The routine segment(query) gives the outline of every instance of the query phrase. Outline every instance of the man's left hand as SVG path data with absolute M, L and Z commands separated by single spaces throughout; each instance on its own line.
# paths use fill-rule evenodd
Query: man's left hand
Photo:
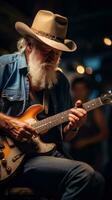
M 67 126 L 66 124 L 66 131 L 64 132 L 72 130 L 74 128 L 80 127 L 85 123 L 87 115 L 87 111 L 85 109 L 81 108 L 79 108 L 79 104 L 80 105 L 82 104 L 80 100 L 78 100 L 75 105 L 77 106 L 71 109 L 70 110 L 70 114 L 69 112 L 68 118 L 69 122 Z

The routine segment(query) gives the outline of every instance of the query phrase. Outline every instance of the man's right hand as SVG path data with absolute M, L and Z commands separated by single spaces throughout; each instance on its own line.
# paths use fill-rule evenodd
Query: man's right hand
M 19 141 L 30 140 L 34 134 L 35 136 L 36 134 L 36 133 L 35 129 L 31 127 L 31 126 L 24 122 L 23 122 L 16 118 L 7 116 L 1 113 L 0 114 L 0 129 L 1 129 L 7 133 L 8 133 L 14 138 Z

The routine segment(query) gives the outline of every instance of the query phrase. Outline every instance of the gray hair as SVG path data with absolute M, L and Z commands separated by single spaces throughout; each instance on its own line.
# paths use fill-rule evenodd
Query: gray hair
M 32 45 L 36 45 L 34 44 L 37 43 L 37 40 L 31 37 L 26 36 L 28 37 L 24 38 L 20 38 L 17 43 L 17 48 L 20 53 L 23 53 L 25 50 L 28 44 L 31 43 Z M 39 46 L 39 42 L 38 40 L 38 44 Z M 42 46 L 42 43 L 41 44 Z
M 23 53 L 25 51 L 27 44 L 27 40 L 24 38 L 20 38 L 17 43 L 17 48 L 20 53 Z

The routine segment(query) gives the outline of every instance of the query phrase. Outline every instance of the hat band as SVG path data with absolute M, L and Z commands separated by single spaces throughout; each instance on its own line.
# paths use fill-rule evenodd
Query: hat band
M 33 28 L 31 28 L 35 33 L 39 35 L 47 38 L 55 41 L 64 43 L 64 39 L 61 38 L 50 34 L 48 33 L 42 32 L 44 31 L 39 31 Z

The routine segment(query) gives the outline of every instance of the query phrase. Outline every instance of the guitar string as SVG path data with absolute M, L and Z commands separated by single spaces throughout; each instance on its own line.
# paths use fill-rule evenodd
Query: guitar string
M 59 124 L 57 124 L 58 122 L 61 118 L 62 122 L 63 123 L 68 120 L 66 118 L 65 116 L 68 114 L 69 114 L 70 110 L 71 109 L 67 110 L 63 112 L 57 114 L 53 116 L 51 116 L 45 119 L 35 122 L 35 124 L 32 124 L 32 127 L 37 129 L 36 131 L 38 134 L 38 131 L 43 131 L 45 130 L 46 128 L 43 127 L 48 126 L 47 128 L 51 128 L 49 127 L 51 124 L 51 127 L 55 125 L 52 125 L 56 123 L 56 124 L 55 126 Z M 83 104 L 83 107 L 88 111 L 92 110 L 93 109 L 102 105 L 103 105 L 103 104 L 100 98 L 96 98 L 95 100 L 90 100 L 90 101 Z M 52 120 L 53 117 L 55 121 Z M 51 121 L 48 120 L 52 119 L 51 120 Z M 44 129 L 44 130 L 41 130 L 43 129 Z

